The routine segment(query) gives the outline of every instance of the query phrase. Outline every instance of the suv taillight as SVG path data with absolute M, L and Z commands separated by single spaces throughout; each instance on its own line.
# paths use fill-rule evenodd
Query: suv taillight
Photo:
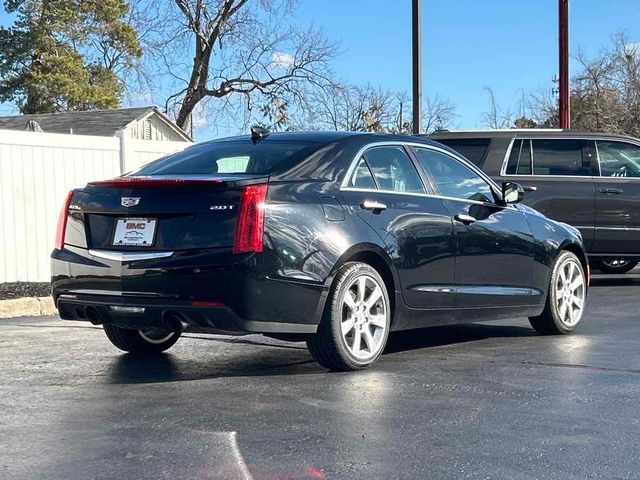
M 243 253 L 254 253 L 262 252 L 263 248 L 263 236 L 265 212 L 265 205 L 268 187 L 266 183 L 258 185 L 252 185 L 244 187 L 240 202 L 233 251 L 234 254 Z
M 68 217 L 68 212 L 72 197 L 74 191 L 72 190 L 68 192 L 68 193 L 58 218 L 56 234 L 55 241 L 55 248 L 59 250 L 63 249 L 65 237 L 67 221 Z

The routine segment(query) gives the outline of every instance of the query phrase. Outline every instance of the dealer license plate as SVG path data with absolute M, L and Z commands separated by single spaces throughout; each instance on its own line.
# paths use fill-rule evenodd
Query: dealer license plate
M 117 220 L 113 241 L 113 245 L 124 246 L 134 246 L 149 247 L 153 245 L 155 231 L 157 220 L 146 218 L 121 218 Z

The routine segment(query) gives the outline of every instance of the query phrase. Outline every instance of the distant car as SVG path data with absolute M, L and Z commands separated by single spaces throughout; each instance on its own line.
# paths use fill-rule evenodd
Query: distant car
M 535 130 L 474 131 L 437 132 L 429 137 L 452 148 L 470 160 L 498 182 L 511 181 L 522 183 L 526 193 L 523 202 L 551 218 L 576 226 L 581 231 L 592 266 L 606 273 L 627 273 L 640 262 L 640 140 L 624 136 L 563 130 Z
M 517 204 L 524 193 L 514 182 L 500 187 L 461 157 L 431 141 L 411 137 L 345 133 L 255 133 L 251 136 L 237 137 L 197 144 L 117 179 L 94 182 L 70 192 L 60 217 L 56 246 L 52 254 L 52 293 L 62 318 L 103 324 L 108 339 L 122 350 L 137 353 L 162 352 L 174 344 L 183 331 L 234 334 L 258 333 L 285 340 L 306 341 L 313 357 L 326 368 L 349 371 L 370 366 L 381 355 L 390 331 L 445 324 L 527 316 L 536 330 L 546 334 L 569 334 L 581 321 L 588 289 L 588 266 L 579 231 Z M 122 231 L 140 228 L 150 245 L 121 245 Z

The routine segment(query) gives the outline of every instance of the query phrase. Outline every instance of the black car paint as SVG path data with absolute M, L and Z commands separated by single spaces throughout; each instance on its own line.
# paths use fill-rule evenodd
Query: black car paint
M 497 182 L 514 181 L 528 189 L 523 202 L 553 219 L 576 226 L 580 230 L 588 256 L 606 258 L 611 256 L 640 259 L 640 178 L 600 176 L 598 167 L 596 141 L 613 141 L 640 145 L 640 141 L 634 138 L 618 135 L 573 131 L 555 131 L 535 130 L 523 131 L 513 131 L 438 132 L 428 137 L 436 141 L 468 139 L 491 139 L 484 155 L 477 162 L 479 167 Z M 592 176 L 553 176 L 503 175 L 501 170 L 513 141 L 520 139 L 576 139 L 583 142 L 582 150 L 583 162 L 590 165 Z
M 108 216 L 143 216 L 150 214 L 191 215 L 203 206 L 182 204 L 179 196 L 199 187 L 183 187 L 180 193 L 87 187 L 74 192 L 65 249 L 52 252 L 52 290 L 62 318 L 111 322 L 130 327 L 152 326 L 177 313 L 193 331 L 258 332 L 269 334 L 307 334 L 315 332 L 337 269 L 347 261 L 355 259 L 370 262 L 382 273 L 394 304 L 392 330 L 540 314 L 546 298 L 551 265 L 562 248 L 572 249 L 586 266 L 580 235 L 575 229 L 549 219 L 524 206 L 490 205 L 441 198 L 425 180 L 426 195 L 415 195 L 342 189 L 340 185 L 357 153 L 369 145 L 382 142 L 400 144 L 411 151 L 411 143 L 442 149 L 434 142 L 413 137 L 366 134 L 286 133 L 273 134 L 263 141 L 294 138 L 320 142 L 324 145 L 302 162 L 271 174 L 269 179 L 263 253 L 234 255 L 228 239 L 213 248 L 200 244 L 180 250 L 177 239 L 168 239 L 175 252 L 170 258 L 124 261 L 103 259 L 89 253 L 93 224 L 86 223 L 87 216 L 108 206 Z M 159 195 L 155 205 L 124 208 L 118 203 L 121 196 L 148 196 Z M 470 229 L 452 219 L 457 211 L 471 211 L 480 221 Z M 109 309 L 112 305 L 147 306 L 144 315 L 119 314 Z M 361 208 L 365 199 L 385 203 L 388 208 L 378 214 Z M 215 307 L 195 301 L 224 303 Z

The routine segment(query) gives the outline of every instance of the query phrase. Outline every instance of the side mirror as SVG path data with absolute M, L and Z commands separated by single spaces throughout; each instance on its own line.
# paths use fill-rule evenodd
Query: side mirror
M 524 189 L 520 184 L 512 182 L 502 182 L 502 196 L 504 204 L 514 204 L 519 203 L 523 200 L 524 196 Z

